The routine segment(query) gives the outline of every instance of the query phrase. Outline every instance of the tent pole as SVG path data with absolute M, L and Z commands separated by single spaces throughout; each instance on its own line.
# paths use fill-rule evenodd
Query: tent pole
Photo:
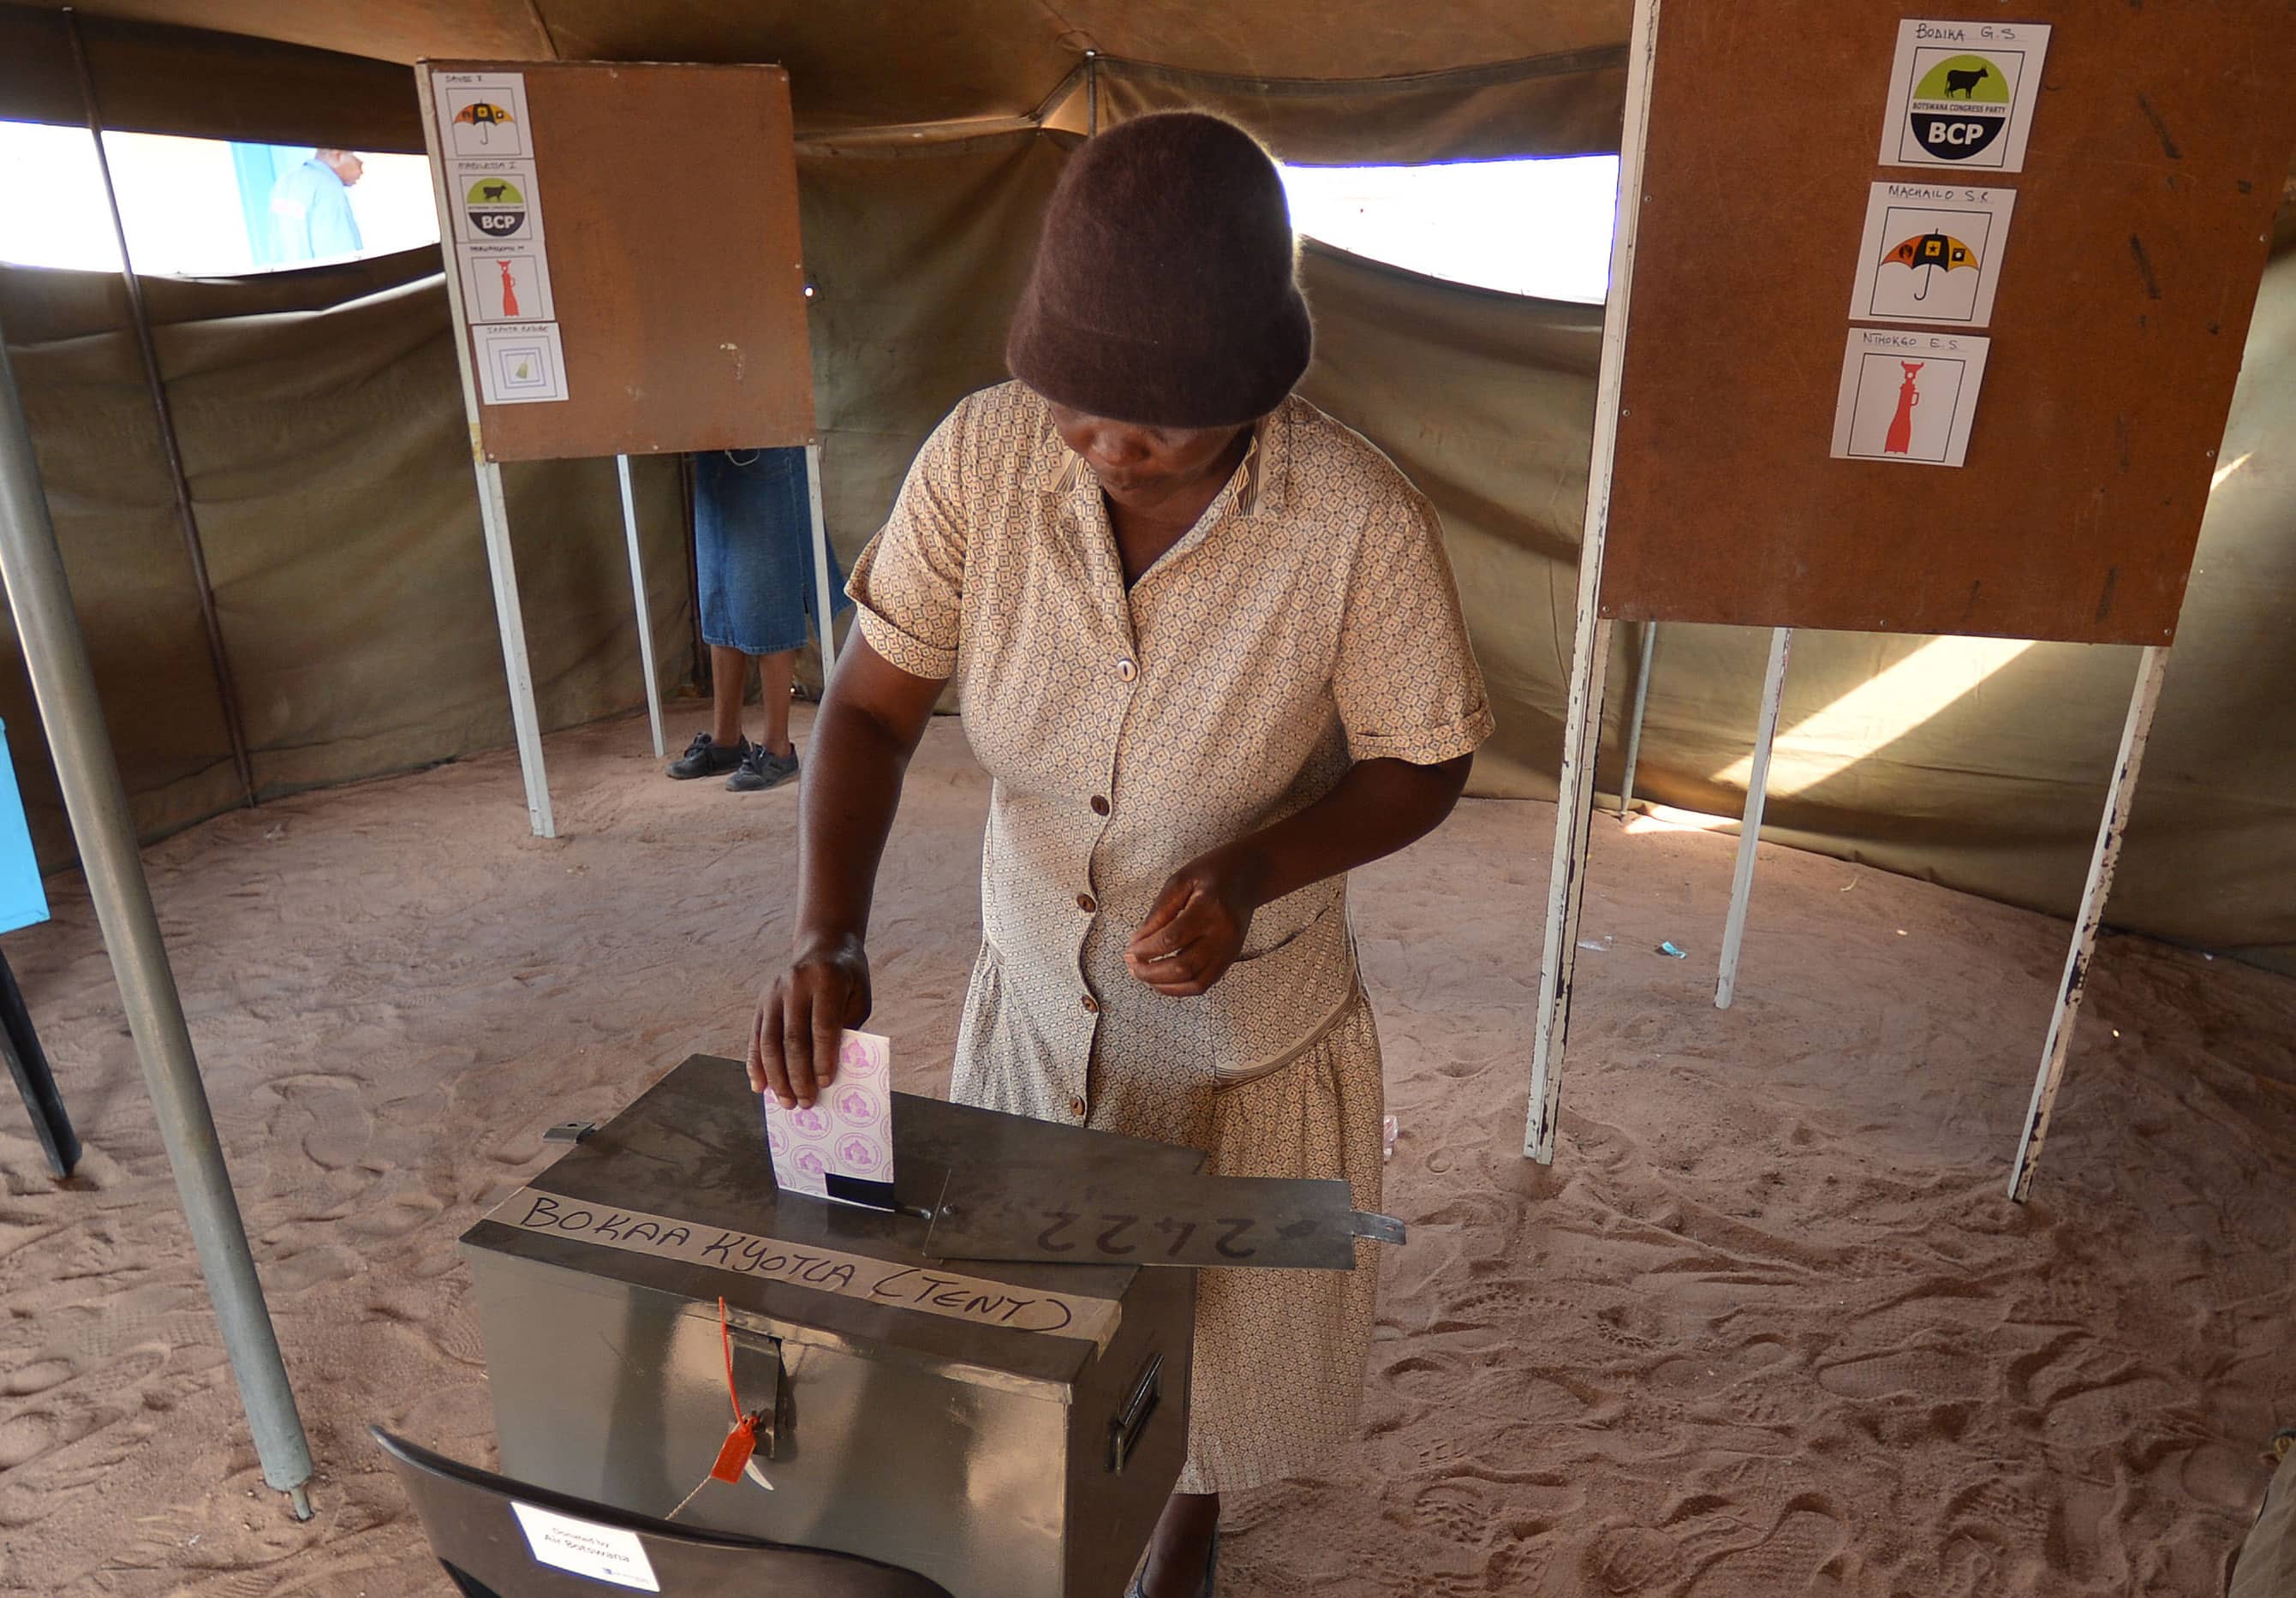
M 63 12 L 81 89 L 85 111 L 121 263 L 121 277 L 173 493 L 179 528 L 203 621 L 206 641 L 238 780 L 246 804 L 252 808 L 258 800 L 239 693 L 223 639 L 201 538 L 139 278 L 134 269 L 103 138 L 103 127 L 75 11 L 68 7 Z
M 288 1496 L 296 1518 L 308 1520 L 311 1457 L 231 1184 L 139 855 L 135 827 L 48 509 L 4 340 L 0 340 L 0 570 L 90 894 L 114 971 L 155 1116 L 267 1484 Z
M 1643 623 L 1640 660 L 1628 733 L 1623 774 L 1620 783 L 1618 814 L 1624 819 L 1630 811 L 1654 651 L 1656 621 Z
M 1099 111 L 1098 51 L 1087 50 L 1085 53 L 1085 63 L 1087 107 L 1087 137 L 1096 137 L 1099 128 Z
M 1791 647 L 1792 628 L 1777 627 L 1773 632 L 1744 805 L 1731 897 L 1723 939 L 1715 1001 L 1716 1008 L 1728 1009 L 1734 998 L 1739 957 L 1748 913 L 1773 750 Z
M 806 466 L 809 502 L 812 555 L 816 598 L 816 618 L 822 666 L 822 683 L 824 698 L 835 666 L 834 610 L 821 479 L 822 447 L 817 440 L 806 446 Z
M 2064 1073 L 2071 1037 L 2086 994 L 2095 947 L 2168 664 L 2169 651 L 2165 647 L 2146 647 L 2142 653 L 2116 763 L 2114 778 L 2102 817 L 2070 947 L 2008 1187 L 2008 1196 L 2019 1204 L 2027 1201 Z
M 627 455 L 617 455 L 617 470 L 633 587 L 638 639 L 655 759 L 666 758 L 660 693 L 629 461 Z
M 1571 667 L 1542 954 L 1524 1151 L 1527 1159 L 1553 1163 L 1559 1112 L 1559 1075 L 1564 1053 L 1589 839 L 1593 770 L 1598 748 L 1611 627 L 1599 619 L 1599 602 L 1642 186 L 1659 0 L 1636 0 L 1629 46 L 1617 205 L 1600 359 L 1575 611 Z

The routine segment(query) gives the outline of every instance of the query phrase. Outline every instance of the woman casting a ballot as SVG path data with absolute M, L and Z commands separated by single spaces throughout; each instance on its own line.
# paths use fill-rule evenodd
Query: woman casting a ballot
M 818 713 L 803 788 L 796 952 L 764 995 L 749 1064 L 755 1088 L 808 1104 L 833 1069 L 837 1034 L 871 1012 L 865 938 L 875 875 L 910 759 L 945 682 L 956 677 L 971 748 L 995 779 L 983 855 L 983 934 L 957 1045 L 952 1096 L 965 1103 L 1209 1150 L 1220 1175 L 1347 1179 L 1357 1209 L 1380 1207 L 1382 1065 L 1349 929 L 1344 873 L 1420 839 L 1453 808 L 1491 720 L 1431 506 L 1368 442 L 1291 393 L 1309 362 L 1311 334 L 1279 172 L 1252 136 L 1218 118 L 1181 112 L 1136 119 L 1078 148 L 1060 182 L 1006 349 L 1013 381 L 967 397 L 927 440 L 884 527 L 852 570 L 859 626 Z M 1294 1476 L 1354 1436 L 1377 1291 L 1368 1243 L 1357 1272 L 1207 1272 L 1200 1280 L 1188 1461 L 1153 1540 L 1140 1589 L 1155 1598 L 1212 1592 L 1220 1494 Z

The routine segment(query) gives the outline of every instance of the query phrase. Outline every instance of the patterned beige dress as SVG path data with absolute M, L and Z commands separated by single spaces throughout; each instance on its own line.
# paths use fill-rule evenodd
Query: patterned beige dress
M 1343 877 L 1324 881 L 1259 908 L 1236 963 L 1202 996 L 1157 996 L 1128 973 L 1123 952 L 1171 873 L 1197 856 L 1300 810 L 1325 794 L 1355 760 L 1384 757 L 1431 765 L 1472 751 L 1493 726 L 1432 510 L 1394 466 L 1360 437 L 1295 397 L 1259 424 L 1244 463 L 1196 525 L 1128 590 L 1098 482 L 1057 436 L 1044 400 L 1014 382 L 969 396 L 925 443 L 887 524 L 855 565 L 849 585 L 865 639 L 889 663 L 923 679 L 957 678 L 970 743 L 995 781 L 983 858 L 983 933 L 958 1045 L 952 1094 L 964 1102 L 1207 1149 L 1221 1174 L 1346 1178 L 1359 1209 L 1380 1203 L 1383 1097 L 1379 1041 L 1358 978 Z M 1209 1271 L 1200 1282 L 1192 1433 L 1182 1492 L 1240 1489 L 1292 1476 L 1355 1433 L 1376 1300 L 1375 1250 L 1361 1243 L 1355 1273 Z

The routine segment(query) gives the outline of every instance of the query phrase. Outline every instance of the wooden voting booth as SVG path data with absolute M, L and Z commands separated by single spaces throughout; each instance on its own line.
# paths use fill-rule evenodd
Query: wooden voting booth
M 1793 627 L 1988 635 L 2143 647 L 2128 719 L 2009 1190 L 2023 1200 L 2050 1119 L 2186 580 L 2296 130 L 2296 26 L 2282 0 L 2108 7 L 2052 0 L 1925 19 L 1894 5 L 1823 0 L 1638 0 L 1628 105 L 1536 1033 L 1526 1154 L 1552 1161 L 1608 653 L 1620 619 L 1650 627 L 1668 620 L 1764 627 L 1774 632 L 1716 1001 L 1729 1004 L 1752 876 L 1769 756 Z
M 554 836 L 500 472 L 501 462 L 617 455 L 655 755 L 666 752 L 627 459 L 633 455 L 807 446 L 818 617 L 831 618 L 788 77 L 777 66 L 423 61 L 416 68 L 481 507 L 530 818 L 537 835 Z M 820 626 L 824 670 L 834 661 L 831 627 Z

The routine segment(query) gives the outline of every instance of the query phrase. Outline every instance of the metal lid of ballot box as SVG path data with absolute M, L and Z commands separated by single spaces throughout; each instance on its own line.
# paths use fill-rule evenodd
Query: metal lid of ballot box
M 1207 1157 L 1191 1149 L 1006 1116 L 901 1093 L 892 1095 L 897 1198 L 905 1213 L 872 1210 L 777 1192 L 765 1143 L 760 1103 L 735 1061 L 693 1055 L 526 1184 L 526 1192 L 602 1212 L 643 1213 L 734 1233 L 1006 1287 L 1020 1294 L 1124 1301 L 1138 1266 L 938 1261 L 923 1253 L 929 1220 L 952 1168 L 1004 1165 L 1186 1177 L 1202 1169 Z M 735 1322 L 772 1321 L 780 1335 L 846 1341 L 880 1357 L 901 1354 L 996 1380 L 1070 1390 L 1097 1354 L 1091 1339 L 976 1323 L 770 1278 L 504 1224 L 505 1204 L 463 1234 L 463 1250 L 521 1259 L 687 1299 L 715 1310 L 722 1294 Z

